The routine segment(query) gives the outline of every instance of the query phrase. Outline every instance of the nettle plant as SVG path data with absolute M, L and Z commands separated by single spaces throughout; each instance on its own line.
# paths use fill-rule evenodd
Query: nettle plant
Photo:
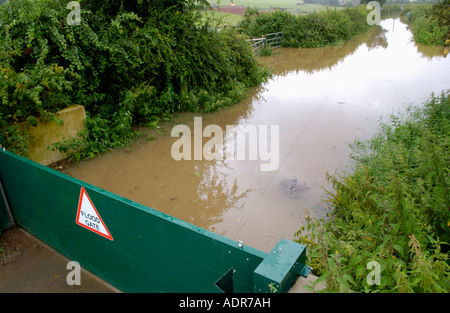
M 449 92 L 433 97 L 421 107 L 410 108 L 405 114 L 391 117 L 390 122 L 381 124 L 379 132 L 369 141 L 356 141 L 353 147 L 353 157 L 357 162 L 352 173 L 336 173 L 327 177 L 334 190 L 328 192 L 328 200 L 331 210 L 328 218 L 317 220 L 311 219 L 306 227 L 302 227 L 297 234 L 298 241 L 308 246 L 309 262 L 319 277 L 318 282 L 324 281 L 328 291 L 347 292 L 351 291 L 368 292 L 447 292 L 449 288 L 449 273 L 450 211 L 450 157 L 449 153 L 450 115 Z M 369 284 L 367 278 L 369 271 L 367 265 L 374 261 L 380 264 L 380 284 Z

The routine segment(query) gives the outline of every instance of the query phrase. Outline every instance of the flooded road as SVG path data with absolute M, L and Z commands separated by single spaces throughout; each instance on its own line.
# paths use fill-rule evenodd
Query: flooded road
M 97 159 L 85 161 L 63 171 L 69 175 L 165 213 L 267 252 L 282 238 L 292 239 L 302 224 L 306 225 L 305 214 L 318 218 L 325 215 L 328 209 L 323 200 L 326 196 L 323 188 L 331 190 L 326 181 L 326 174 L 351 168 L 349 144 L 356 138 L 367 139 L 375 132 L 381 117 L 386 117 L 411 103 L 419 104 L 433 93 L 450 88 L 450 57 L 444 57 L 442 47 L 423 47 L 412 42 L 412 36 L 406 26 L 397 19 L 383 20 L 381 26 L 338 47 L 306 49 L 280 49 L 278 54 L 260 59 L 275 73 L 263 86 L 251 90 L 247 98 L 236 105 L 211 114 L 187 113 L 180 114 L 157 130 L 140 129 L 145 134 L 129 147 L 106 154 Z M 171 138 L 172 126 L 183 124 L 194 130 L 194 117 L 202 117 L 203 127 L 214 124 L 225 130 L 228 125 L 279 125 L 279 159 L 277 171 L 260 171 L 261 160 L 174 160 L 171 154 L 172 145 L 180 138 Z M 289 182 L 302 188 L 294 197 Z M 203 138 L 203 144 L 209 139 Z

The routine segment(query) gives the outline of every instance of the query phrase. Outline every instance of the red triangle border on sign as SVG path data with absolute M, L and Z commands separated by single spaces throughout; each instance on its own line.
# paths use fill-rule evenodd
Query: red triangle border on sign
M 95 233 L 112 241 L 114 240 L 107 227 L 106 226 L 97 210 L 89 196 L 83 186 L 81 188 L 79 200 L 76 219 L 76 224 L 85 228 Z M 105 234 L 87 226 L 79 222 L 79 218 L 80 216 L 83 198 L 83 194 L 85 194 L 91 205 L 98 217 L 104 228 L 107 233 L 108 234 Z

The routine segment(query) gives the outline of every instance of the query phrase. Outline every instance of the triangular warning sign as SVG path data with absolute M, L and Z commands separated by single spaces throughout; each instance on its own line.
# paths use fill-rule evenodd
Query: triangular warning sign
M 85 189 L 81 187 L 80 197 L 79 200 L 76 221 L 77 224 L 87 229 L 112 241 L 113 239 L 111 235 L 99 214 L 88 195 Z

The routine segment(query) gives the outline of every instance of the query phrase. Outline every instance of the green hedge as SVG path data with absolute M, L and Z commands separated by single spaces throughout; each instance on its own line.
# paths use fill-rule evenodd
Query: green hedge
M 415 42 L 428 45 L 444 45 L 450 43 L 445 41 L 450 38 L 450 34 L 449 5 L 450 1 L 441 1 L 447 3 L 447 15 L 441 20 L 438 16 L 442 13 L 438 13 L 434 10 L 442 10 L 438 6 L 428 5 L 417 5 L 409 6 L 402 12 L 402 16 L 406 18 L 406 21 L 410 26 Z
M 307 15 L 294 15 L 290 13 L 277 11 L 269 13 L 260 13 L 256 10 L 248 10 L 242 20 L 240 26 L 245 34 L 251 37 L 259 37 L 265 34 L 279 32 L 283 32 L 283 40 L 282 45 L 285 47 L 320 47 L 332 45 L 338 45 L 367 30 L 371 27 L 367 23 L 367 15 L 369 11 L 364 6 L 352 8 L 347 8 L 339 10 L 335 9 L 329 9 L 319 12 L 314 12 Z

